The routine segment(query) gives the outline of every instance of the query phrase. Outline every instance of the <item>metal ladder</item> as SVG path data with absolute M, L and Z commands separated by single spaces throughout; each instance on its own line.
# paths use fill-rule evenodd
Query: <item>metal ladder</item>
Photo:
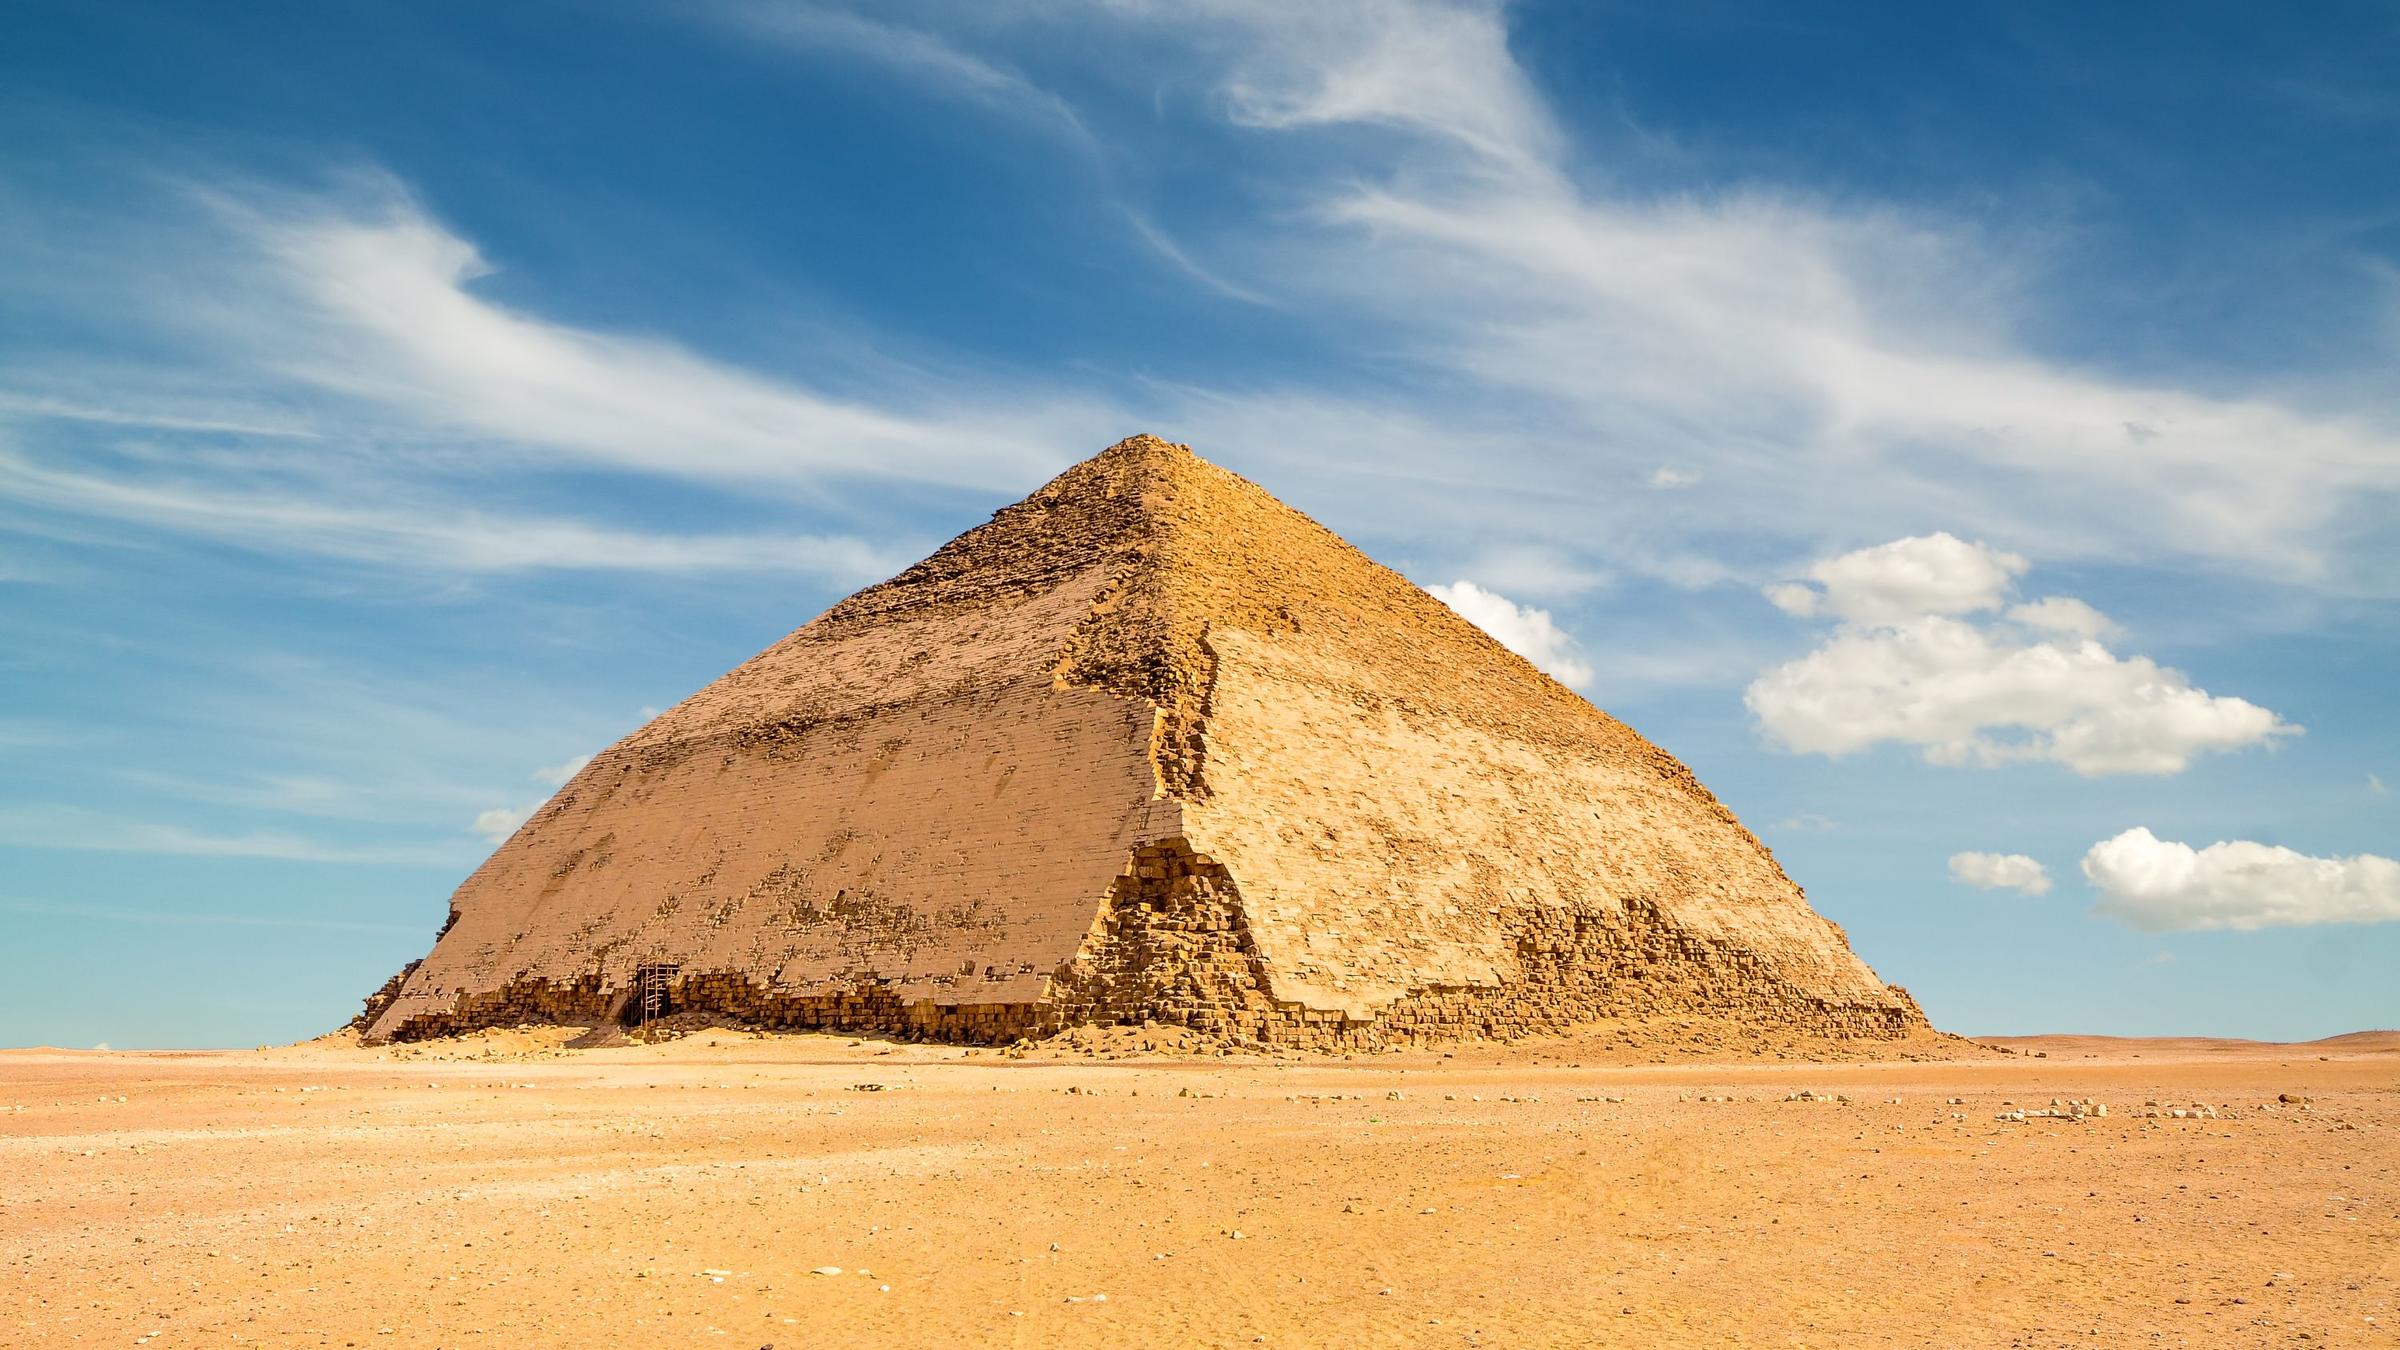
M 680 968 L 674 963 L 648 963 L 636 968 L 636 993 L 638 1008 L 638 1026 L 642 1029 L 671 1012 L 670 983 Z

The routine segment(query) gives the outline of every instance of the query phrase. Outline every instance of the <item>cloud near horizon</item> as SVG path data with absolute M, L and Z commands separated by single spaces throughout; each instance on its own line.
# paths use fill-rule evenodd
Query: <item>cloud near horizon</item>
M 2185 843 L 2158 839 L 2148 828 L 2136 827 L 2093 845 L 2081 863 L 2084 874 L 2101 893 L 2094 911 L 2144 931 L 2227 929 L 2241 931 L 2287 926 L 2400 921 L 2400 861 L 2370 853 L 2344 858 L 2309 856 L 2288 848 L 2247 841 L 2221 841 L 2197 850 Z

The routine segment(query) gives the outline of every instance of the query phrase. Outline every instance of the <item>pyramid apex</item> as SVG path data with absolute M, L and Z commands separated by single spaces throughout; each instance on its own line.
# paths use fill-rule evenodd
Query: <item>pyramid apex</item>
M 1141 432 L 1127 437 L 1101 452 L 1103 456 L 1112 455 L 1163 454 L 1181 457 L 1195 457 L 1190 445 L 1168 441 L 1151 433 Z
M 1025 500 L 998 513 L 1002 517 L 1027 509 L 1047 510 L 1114 499 L 1139 500 L 1161 490 L 1172 492 L 1191 490 L 1204 483 L 1233 477 L 1197 455 L 1189 446 L 1144 432 L 1125 438 L 1071 466 Z
M 1202 462 L 1189 445 L 1170 441 L 1146 432 L 1126 437 L 1092 457 L 1087 463 L 1116 468 L 1129 467 L 1168 468 Z

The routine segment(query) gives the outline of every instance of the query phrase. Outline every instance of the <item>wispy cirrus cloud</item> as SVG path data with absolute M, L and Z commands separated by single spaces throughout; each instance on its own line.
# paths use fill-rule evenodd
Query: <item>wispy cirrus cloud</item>
M 1201 113 L 1271 149 L 1244 173 L 1249 208 L 1174 224 L 1123 182 L 1089 184 L 1168 268 L 1219 295 L 1270 303 L 1339 338 L 1327 371 L 1214 382 L 1204 370 L 1166 379 L 1121 354 L 1068 377 L 904 373 L 865 385 L 750 369 L 667 336 L 576 326 L 500 300 L 494 262 L 394 181 L 368 172 L 329 192 L 220 189 L 204 222 L 215 252 L 183 275 L 228 277 L 242 304 L 182 304 L 244 371 L 422 440 L 487 448 L 488 461 L 603 467 L 732 489 L 759 482 L 795 491 L 851 480 L 1015 488 L 1136 425 L 1157 426 L 1238 461 L 1252 445 L 1308 444 L 1280 466 L 1295 490 L 1317 478 L 1395 535 L 1549 546 L 1588 568 L 1690 588 L 1758 580 L 1775 555 L 1947 527 L 2057 560 L 2191 561 L 2339 591 L 2400 592 L 2400 564 L 2369 544 L 2400 502 L 2400 431 L 2369 391 L 2244 389 L 2218 378 L 2132 377 L 2046 354 L 2020 336 L 2052 298 L 2022 251 L 1976 222 L 1902 204 L 1836 200 L 1754 177 L 1699 189 L 1635 189 L 1592 169 L 1609 148 L 1576 139 L 1513 51 L 1506 7 L 1444 0 L 1355 0 L 1340 4 L 1069 2 L 1000 13 L 931 5 L 732 4 L 699 11 L 727 32 L 889 70 L 931 96 L 995 106 L 1112 152 L 1132 143 L 1118 103 L 1062 94 L 1067 71 L 1085 88 L 1141 93 L 1157 118 Z M 560 548 L 700 567 L 754 553 L 672 541 L 645 549 Z M 1154 88 L 1133 90 L 1115 58 L 1130 51 L 1177 56 Z M 26 387 L 12 397 L 57 406 L 79 391 Z
M 226 477 L 257 483 L 263 473 L 203 476 L 193 469 L 125 468 L 114 474 L 57 469 L 0 449 L 0 499 L 203 537 L 245 547 L 310 554 L 426 572 L 492 573 L 548 569 L 661 572 L 724 571 L 789 571 L 855 584 L 886 575 L 915 555 L 905 545 L 875 544 L 854 536 L 807 534 L 672 534 L 617 528 L 574 518 L 517 516 L 485 512 L 408 487 L 376 493 L 374 505 L 344 500 L 356 488 L 283 479 L 275 488 L 230 485 Z
M 276 830 L 212 831 L 169 822 L 129 818 L 90 809 L 44 805 L 0 806 L 0 845 L 24 848 L 371 865 L 445 867 L 457 864 L 460 852 L 454 848 L 399 845 L 350 845 Z
M 2249 388 L 2217 377 L 2132 376 L 2044 353 L 2023 338 L 2031 317 L 2072 299 L 2047 294 L 2034 251 L 1968 220 L 1899 202 L 1843 200 L 1764 180 L 1642 191 L 1605 173 L 1606 148 L 1576 143 L 1511 48 L 1506 6 L 1433 0 L 1297 6 L 1236 0 L 1190 5 L 1096 2 L 1038 10 L 1030 21 L 1179 38 L 1227 123 L 1288 141 L 1374 127 L 1383 141 L 1338 140 L 1345 170 L 1327 173 L 1322 155 L 1295 157 L 1273 200 L 1301 204 L 1272 243 L 1240 251 L 1254 270 L 1228 279 L 1341 323 L 1359 357 L 1432 374 L 1442 401 L 1390 387 L 1369 407 L 1357 390 L 1285 384 L 1188 407 L 1192 423 L 1236 430 L 1263 420 L 1235 405 L 1317 403 L 1332 424 L 1369 412 L 1424 424 L 1424 436 L 1387 438 L 1355 488 L 1419 510 L 1409 484 L 1470 443 L 1488 483 L 1543 482 L 1542 500 L 1513 502 L 1512 530 L 1596 555 L 1626 572 L 1738 538 L 1851 542 L 1947 526 L 2062 559 L 2185 560 L 2343 591 L 2400 592 L 2400 568 L 2373 543 L 2400 500 L 2400 428 L 2375 390 Z M 1621 491 L 1667 465 L 1709 483 L 1706 510 L 1662 511 Z M 1451 494 L 1449 509 L 1472 516 L 1477 494 Z M 1706 572 L 1680 567 L 1656 575 L 1686 585 Z
M 367 921 L 170 908 L 77 903 L 0 897 L 0 910 L 23 914 L 142 926 L 276 928 L 398 935 L 421 937 L 424 930 L 418 926 Z
M 141 764 L 95 747 L 49 756 L 38 784 L 20 778 L 0 807 L 0 843 L 170 855 L 335 861 L 343 857 L 464 867 L 477 855 L 460 834 L 478 811 L 499 801 L 521 809 L 579 762 L 574 747 L 608 742 L 632 724 L 628 713 L 591 717 L 536 677 L 451 667 L 438 659 L 426 666 L 342 665 L 271 651 L 205 652 L 208 679 L 177 684 L 176 697 L 122 710 L 114 728 L 124 745 L 142 747 Z M 137 638 L 120 653 L 135 668 L 173 667 L 175 643 Z
M 920 85 L 1000 112 L 1023 117 L 1091 151 L 1099 143 L 1080 114 L 1064 99 L 1001 62 L 974 54 L 933 31 L 804 0 L 754 0 L 699 10 L 747 36 L 804 51 L 865 60 L 895 70 Z
M 1149 2 L 1125 7 L 1147 19 L 1215 29 L 1233 53 L 1221 76 L 1228 114 L 1240 125 L 1280 130 L 1364 123 L 1391 127 L 1452 144 L 1473 162 L 1504 174 L 1544 177 L 1561 148 L 1561 135 L 1545 101 L 1526 79 L 1510 50 L 1504 18 L 1496 4 L 1353 1 L 1297 6 L 1266 0 L 1219 0 L 1191 6 Z
M 20 395 L 0 389 L 0 418 L 58 420 L 167 431 L 198 432 L 277 438 L 315 438 L 320 434 L 299 423 L 262 417 L 212 417 L 201 411 L 147 410 L 140 406 L 111 407 L 90 405 L 58 397 Z
M 436 220 L 398 182 L 370 174 L 339 198 L 264 194 L 217 200 L 217 214 L 260 262 L 252 272 L 272 285 L 237 337 L 251 345 L 260 363 L 317 389 L 382 406 L 430 430 L 548 449 L 629 470 L 705 480 L 802 483 L 827 477 L 902 478 L 944 483 L 1003 480 L 1051 461 L 1056 452 L 1025 437 L 1021 416 L 936 396 L 911 415 L 878 401 L 841 398 L 703 355 L 669 339 L 561 324 L 499 303 L 474 288 L 495 270 L 472 243 Z
M 907 562 L 918 539 L 865 540 L 835 528 L 669 530 L 608 520 L 574 478 L 598 472 L 673 481 L 704 493 L 767 494 L 793 522 L 823 517 L 833 486 L 874 482 L 932 491 L 1033 480 L 1120 422 L 1093 399 L 967 386 L 897 366 L 848 395 L 706 354 L 672 338 L 560 323 L 485 293 L 497 268 L 387 173 L 352 169 L 309 191 L 223 173 L 207 187 L 135 176 L 152 208 L 137 225 L 116 219 L 83 244 L 53 239 L 0 282 L 69 314 L 102 308 L 146 356 L 79 352 L 71 343 L 15 363 L 0 391 L 0 524 L 54 536 L 68 519 L 143 526 L 136 541 L 183 534 L 261 551 L 311 554 L 399 571 L 486 573 L 547 569 L 656 572 L 785 571 L 856 585 Z

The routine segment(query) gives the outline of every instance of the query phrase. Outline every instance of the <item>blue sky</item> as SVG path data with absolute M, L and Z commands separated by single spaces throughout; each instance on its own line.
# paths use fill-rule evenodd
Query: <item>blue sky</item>
M 1191 442 L 1396 566 L 1685 759 L 1760 834 L 1866 957 L 1949 1029 L 2308 1036 L 2400 1023 L 2400 757 L 2400 83 L 2400 20 L 2387 5 L 1876 6 L 1292 3 L 243 5 L 29 2 L 0 21 L 0 1044 L 241 1045 L 315 1034 L 429 942 L 453 887 L 578 761 L 856 588 L 896 570 L 1061 468 L 1138 429 Z

